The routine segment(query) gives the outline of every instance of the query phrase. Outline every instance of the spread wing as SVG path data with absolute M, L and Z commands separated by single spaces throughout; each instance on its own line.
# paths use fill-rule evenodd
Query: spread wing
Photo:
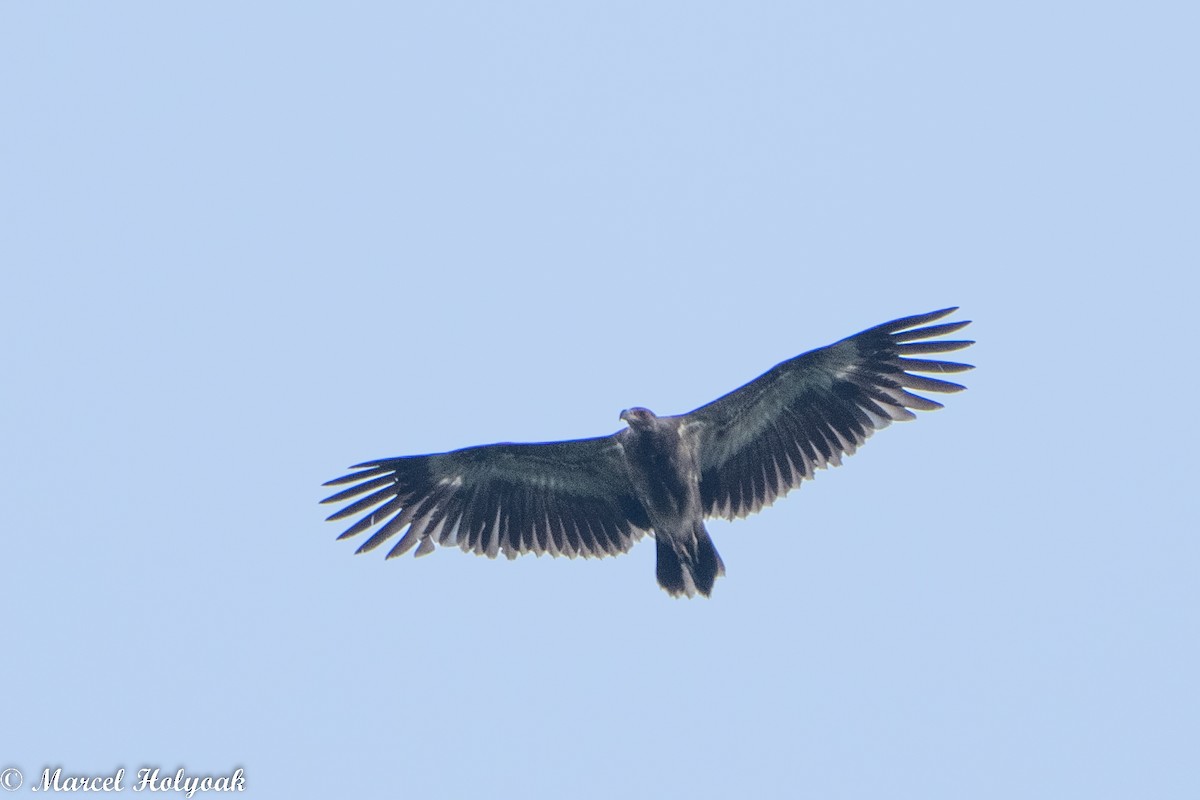
M 734 519 L 758 511 L 814 475 L 816 469 L 840 464 L 841 454 L 851 454 L 875 431 L 897 421 L 916 417 L 909 409 L 934 410 L 942 404 L 907 391 L 956 392 L 965 388 L 959 384 L 912 373 L 953 373 L 971 369 L 971 365 L 921 358 L 927 354 L 955 351 L 974 343 L 966 340 L 930 340 L 966 327 L 968 321 L 923 326 L 957 311 L 956 307 L 891 321 L 781 363 L 750 383 L 684 416 L 686 425 L 697 423 L 701 457 L 701 499 L 706 515 Z
M 620 455 L 620 445 L 615 436 L 549 443 L 484 445 L 437 454 L 386 459 L 355 465 L 358 471 L 329 482 L 325 485 L 354 484 L 321 502 L 336 503 L 366 495 L 328 517 L 332 521 L 363 514 L 339 539 L 377 528 L 356 552 L 370 551 L 408 527 L 403 537 L 391 548 L 387 558 L 399 556 L 418 544 L 417 557 L 433 551 L 435 544 L 456 545 L 465 551 L 495 557 L 500 551 L 510 558 L 523 553 L 599 557 L 625 552 L 651 527 L 635 496 Z

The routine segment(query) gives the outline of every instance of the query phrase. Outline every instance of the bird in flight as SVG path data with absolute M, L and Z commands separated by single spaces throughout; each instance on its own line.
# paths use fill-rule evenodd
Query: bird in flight
M 965 328 L 969 321 L 932 324 L 958 309 L 950 308 L 887 322 L 783 362 L 742 387 L 686 414 L 660 417 L 642 407 L 627 408 L 619 416 L 628 426 L 609 436 L 545 443 L 498 443 L 433 454 L 380 459 L 353 466 L 354 472 L 324 485 L 351 485 L 321 502 L 352 502 L 328 517 L 329 521 L 363 515 L 337 538 L 352 537 L 376 528 L 356 552 L 371 551 L 404 531 L 386 556 L 392 559 L 416 548 L 415 556 L 427 555 L 439 544 L 494 558 L 499 552 L 511 559 L 522 553 L 599 557 L 624 553 L 646 534 L 656 539 L 658 584 L 672 596 L 708 595 L 725 568 L 703 523 L 708 516 L 733 520 L 754 513 L 857 449 L 874 431 L 915 416 L 910 409 L 933 410 L 943 406 L 910 390 L 950 393 L 964 389 L 960 384 L 913 373 L 955 373 L 971 369 L 971 365 L 922 357 L 962 349 L 974 342 L 937 338 Z

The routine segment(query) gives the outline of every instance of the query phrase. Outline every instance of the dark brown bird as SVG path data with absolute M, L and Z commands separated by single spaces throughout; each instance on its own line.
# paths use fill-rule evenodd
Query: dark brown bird
M 735 391 L 684 415 L 661 417 L 644 408 L 629 408 L 619 415 L 629 426 L 610 436 L 558 442 L 484 445 L 435 454 L 383 459 L 356 465 L 354 472 L 325 485 L 354 484 L 321 502 L 335 503 L 366 495 L 328 517 L 330 521 L 363 514 L 339 539 L 378 527 L 356 552 L 368 552 L 404 531 L 386 557 L 400 556 L 415 547 L 417 557 L 444 545 L 491 557 L 526 553 L 594 557 L 621 554 L 647 533 L 656 537 L 658 582 L 670 595 L 708 595 L 725 568 L 703 523 L 706 517 L 740 518 L 756 512 L 860 446 L 876 430 L 915 416 L 909 409 L 934 410 L 942 404 L 908 391 L 958 392 L 963 385 L 912 373 L 953 373 L 972 369 L 971 365 L 918 357 L 967 348 L 973 341 L 937 339 L 967 326 L 967 321 L 927 325 L 957 310 L 952 308 L 891 321 L 783 362 Z

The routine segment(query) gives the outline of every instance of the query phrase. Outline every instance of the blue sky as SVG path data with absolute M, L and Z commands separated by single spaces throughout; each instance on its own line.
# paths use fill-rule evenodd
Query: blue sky
M 1188 3 L 262 3 L 250 4 L 5 4 L 0 13 L 0 210 L 5 391 L 0 395 L 6 684 L 0 760 L 34 778 L 46 765 L 85 775 L 147 765 L 217 774 L 244 767 L 249 797 L 714 797 L 927 798 L 1196 797 L 1200 735 L 1196 435 L 1189 420 L 1198 239 L 1195 11 Z M 618 559 L 489 561 L 446 549 L 419 561 L 355 555 L 316 503 L 349 463 L 496 441 L 533 441 L 610 434 L 631 404 L 673 414 L 699 406 L 791 356 L 888 319 L 954 304 L 973 320 L 968 389 L 940 411 L 882 432 L 850 460 L 750 520 L 709 525 L 728 570 L 710 600 L 674 601 L 656 587 L 650 543 Z

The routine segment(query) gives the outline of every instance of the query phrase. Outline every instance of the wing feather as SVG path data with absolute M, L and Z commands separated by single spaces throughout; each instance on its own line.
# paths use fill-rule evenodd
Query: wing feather
M 511 559 L 522 553 L 600 557 L 626 552 L 651 527 L 641 508 L 621 458 L 619 442 L 612 436 L 561 442 L 485 445 L 445 453 L 378 460 L 354 466 L 355 472 L 328 482 L 331 487 L 352 484 L 321 502 L 330 503 L 354 501 L 327 517 L 335 521 L 362 514 L 339 538 L 348 538 L 375 528 L 357 552 L 371 551 L 403 532 L 386 557 L 398 557 L 417 546 L 417 556 L 430 552 L 436 543 L 493 558 L 502 553 Z
M 698 423 L 701 460 L 701 499 L 707 515 L 734 519 L 759 510 L 814 476 L 814 470 L 840 464 L 842 456 L 854 453 L 872 433 L 894 422 L 915 419 L 911 409 L 924 411 L 942 408 L 942 404 L 908 390 L 947 393 L 962 391 L 963 385 L 915 373 L 949 374 L 973 369 L 969 364 L 909 356 L 951 352 L 971 346 L 971 340 L 928 340 L 961 330 L 969 321 L 932 324 L 958 309 L 950 308 L 886 322 L 830 345 L 785 361 L 750 383 L 684 416 L 689 423 Z

